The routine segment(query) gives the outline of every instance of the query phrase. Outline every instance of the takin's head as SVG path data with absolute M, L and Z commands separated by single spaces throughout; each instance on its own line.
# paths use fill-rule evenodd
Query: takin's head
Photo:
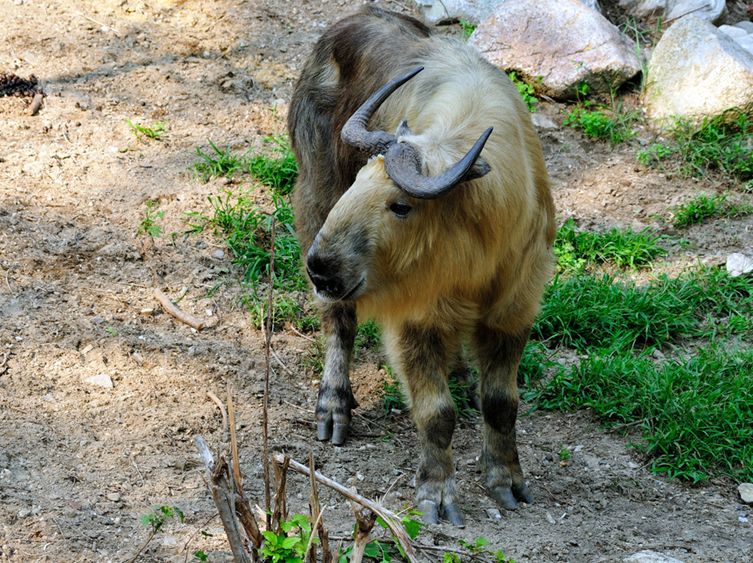
M 489 165 L 479 156 L 492 130 L 488 129 L 481 135 L 465 156 L 436 175 L 424 176 L 426 146 L 422 136 L 412 134 L 405 122 L 401 123 L 394 135 L 383 131 L 367 131 L 366 124 L 374 112 L 394 90 L 423 69 L 419 68 L 381 87 L 356 111 L 343 128 L 341 138 L 347 143 L 369 153 L 372 157 L 358 173 L 355 181 L 333 207 L 310 248 L 306 258 L 306 269 L 318 297 L 326 301 L 357 300 L 365 296 L 388 292 L 422 267 L 421 260 L 431 253 L 431 246 L 436 237 L 433 231 L 448 230 L 442 211 L 448 195 L 459 183 L 483 176 L 490 171 Z

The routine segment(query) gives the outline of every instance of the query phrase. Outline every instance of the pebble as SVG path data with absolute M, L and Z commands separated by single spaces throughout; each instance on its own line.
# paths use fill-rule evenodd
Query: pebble
M 121 500 L 121 496 L 118 492 L 115 492 L 107 494 L 107 499 L 113 502 L 118 502 Z
M 753 272 L 753 258 L 741 253 L 733 253 L 726 258 L 726 268 L 731 277 L 736 277 Z
M 623 561 L 633 563 L 684 563 L 680 560 L 651 550 L 643 550 L 623 559 Z
M 101 373 L 87 378 L 85 380 L 86 383 L 108 389 L 112 389 L 114 386 L 113 382 L 111 378 L 107 373 Z
M 738 485 L 738 491 L 743 502 L 749 504 L 753 504 L 753 483 L 742 483 Z
M 492 520 L 493 520 L 497 521 L 502 519 L 502 515 L 500 511 L 496 508 L 491 508 L 486 510 L 488 517 Z
M 223 260 L 225 256 L 225 252 L 221 249 L 215 249 L 211 254 L 212 258 L 219 260 Z

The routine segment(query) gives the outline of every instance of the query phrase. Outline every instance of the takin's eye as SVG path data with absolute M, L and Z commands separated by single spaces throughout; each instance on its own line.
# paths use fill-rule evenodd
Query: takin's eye
M 403 203 L 398 202 L 394 202 L 388 206 L 390 211 L 394 213 L 398 218 L 406 218 L 411 211 L 413 206 Z

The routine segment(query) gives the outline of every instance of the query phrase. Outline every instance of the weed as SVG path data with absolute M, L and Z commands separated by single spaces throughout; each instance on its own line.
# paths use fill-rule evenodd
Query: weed
M 633 138 L 636 134 L 632 127 L 640 118 L 640 114 L 637 110 L 631 111 L 626 111 L 619 105 L 613 110 L 603 107 L 592 109 L 589 103 L 578 105 L 567 113 L 563 124 L 581 130 L 583 134 L 590 138 L 609 141 L 613 146 Z
M 399 380 L 393 375 L 391 369 L 385 366 L 386 376 L 382 383 L 383 389 L 382 403 L 386 413 L 390 413 L 394 410 L 404 410 L 407 405 Z
M 321 336 L 316 336 L 312 344 L 303 356 L 301 363 L 305 371 L 311 375 L 316 376 L 320 376 L 323 372 L 324 367 L 325 349 L 324 338 Z
M 561 463 L 565 463 L 569 462 L 572 458 L 572 453 L 570 449 L 565 446 L 562 446 L 559 452 L 559 458 Z
M 683 228 L 695 224 L 701 223 L 710 218 L 717 217 L 737 217 L 753 213 L 753 205 L 745 204 L 736 204 L 728 202 L 725 194 L 720 194 L 709 196 L 706 194 L 700 194 L 689 201 L 674 208 L 672 223 L 676 228 Z
M 518 90 L 530 113 L 535 111 L 538 100 L 535 95 L 535 88 L 521 79 L 515 71 L 511 71 L 507 73 L 507 75 L 516 87 Z
M 127 124 L 136 138 L 140 140 L 147 139 L 160 140 L 166 131 L 166 124 L 163 122 L 156 122 L 150 126 L 139 124 L 127 119 Z
M 472 542 L 462 539 L 458 539 L 458 544 L 469 552 L 470 560 L 487 560 L 485 556 L 492 556 L 497 563 L 515 563 L 515 560 L 506 556 L 501 550 L 492 551 L 487 547 L 490 541 L 481 535 Z M 449 552 L 444 554 L 443 559 L 443 563 L 461 563 L 463 560 L 458 553 Z
M 719 170 L 732 177 L 745 181 L 753 179 L 753 144 L 751 140 L 753 133 L 753 119 L 743 112 L 732 111 L 712 118 L 706 118 L 699 124 L 682 118 L 677 120 L 671 132 L 677 152 L 685 164 L 688 175 L 701 176 L 711 170 Z
M 476 415 L 478 412 L 475 405 L 477 404 L 475 399 L 476 393 L 476 385 L 475 380 L 450 377 L 448 382 L 450 393 L 455 411 L 458 417 L 468 419 Z
M 656 166 L 670 157 L 675 153 L 675 149 L 664 143 L 658 142 L 650 143 L 645 149 L 638 151 L 636 157 L 639 162 L 645 166 Z
M 297 320 L 303 316 L 303 308 L 299 301 L 288 293 L 276 293 L 273 297 L 273 316 L 272 323 L 275 330 L 281 329 L 288 322 L 295 325 Z M 268 303 L 268 298 L 266 294 L 258 291 L 254 288 L 250 293 L 246 293 L 241 297 L 241 301 L 244 305 L 249 313 L 249 322 L 255 328 L 261 330 L 264 326 L 267 313 Z
M 141 516 L 140 520 L 141 524 L 150 528 L 150 533 L 146 540 L 141 546 L 136 554 L 130 561 L 136 561 L 144 550 L 149 544 L 156 534 L 160 532 L 165 524 L 170 520 L 177 519 L 180 523 L 184 523 L 185 517 L 183 511 L 178 507 L 166 505 L 162 505 L 153 509 L 149 512 Z
M 244 167 L 244 157 L 234 154 L 229 146 L 223 150 L 211 141 L 209 141 L 210 151 L 205 152 L 199 147 L 196 148 L 196 153 L 199 158 L 193 165 L 194 172 L 205 182 L 209 181 L 213 177 L 232 177 L 236 172 L 241 171 Z
M 464 39 L 469 39 L 476 29 L 476 25 L 469 21 L 461 18 L 458 22 L 463 34 Z
M 308 517 L 303 514 L 296 514 L 281 522 L 281 532 L 266 530 L 262 532 L 265 541 L 259 553 L 267 558 L 264 560 L 273 563 L 303 563 L 309 544 L 319 542 L 317 537 L 312 538 L 312 525 Z
M 380 346 L 381 338 L 381 331 L 378 324 L 372 319 L 358 325 L 355 341 L 355 350 L 371 349 L 375 349 Z
M 558 232 L 554 247 L 560 270 L 579 272 L 590 266 L 608 263 L 618 268 L 638 269 L 650 266 L 656 258 L 667 254 L 666 250 L 658 244 L 662 237 L 651 233 L 647 228 L 638 232 L 614 228 L 602 233 L 577 230 L 574 219 L 570 218 L 563 223 Z
M 164 217 L 165 211 L 159 209 L 160 204 L 159 200 L 146 200 L 145 204 L 146 208 L 144 215 L 137 229 L 137 235 L 147 235 L 153 239 L 162 235 L 162 227 L 158 224 Z
M 537 405 L 546 409 L 556 408 L 566 410 L 588 407 L 611 424 L 636 426 L 642 430 L 643 441 L 638 447 L 653 458 L 653 471 L 697 482 L 717 471 L 745 479 L 753 478 L 753 427 L 749 424 L 753 417 L 753 351 L 732 348 L 712 342 L 683 357 L 659 363 L 646 351 L 638 354 L 616 347 L 592 352 L 577 365 L 569 369 L 562 368 L 540 391 Z
M 256 179 L 275 190 L 279 195 L 286 195 L 291 192 L 297 178 L 298 170 L 296 161 L 288 140 L 281 136 L 272 136 L 265 139 L 265 143 L 272 145 L 274 152 L 279 155 L 275 159 L 262 155 L 254 155 L 248 162 L 248 169 Z
M 194 558 L 198 561 L 202 562 L 206 562 L 210 559 L 208 559 L 208 555 L 202 550 L 198 550 L 193 553 Z

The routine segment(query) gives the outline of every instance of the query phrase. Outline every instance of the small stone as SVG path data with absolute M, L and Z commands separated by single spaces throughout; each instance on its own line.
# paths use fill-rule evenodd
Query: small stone
M 736 277 L 753 272 L 753 258 L 741 253 L 733 253 L 727 257 L 726 264 L 726 268 L 731 277 Z
M 743 502 L 749 504 L 753 504 L 753 483 L 742 483 L 738 485 L 738 491 Z
M 118 502 L 121 500 L 121 496 L 118 492 L 115 492 L 107 494 L 107 499 L 113 502 Z
M 649 550 L 643 550 L 623 559 L 623 561 L 633 563 L 683 563 L 682 561 L 669 556 L 664 555 L 660 553 Z
M 145 307 L 140 310 L 140 314 L 149 316 L 154 315 L 155 311 L 156 310 L 152 307 Z
M 225 255 L 225 252 L 221 249 L 216 249 L 211 253 L 211 257 L 215 259 L 220 260 L 224 259 Z
M 25 518 L 29 517 L 31 514 L 31 509 L 25 508 L 18 511 L 17 516 L 22 519 Z
M 491 508 L 486 510 L 488 517 L 492 520 L 493 520 L 497 521 L 502 519 L 501 511 L 496 508 Z
M 556 524 L 556 521 L 552 515 L 548 512 L 546 512 L 546 517 L 547 521 L 551 524 Z
M 86 378 L 85 381 L 86 383 L 108 389 L 112 389 L 114 386 L 113 382 L 110 376 L 104 373 L 102 373 Z

